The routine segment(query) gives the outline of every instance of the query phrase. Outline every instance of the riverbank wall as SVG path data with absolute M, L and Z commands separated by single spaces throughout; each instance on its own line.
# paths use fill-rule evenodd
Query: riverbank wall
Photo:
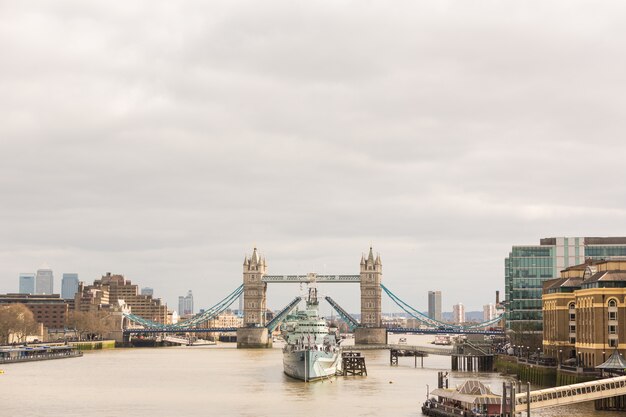
M 68 342 L 69 345 L 74 347 L 78 350 L 83 351 L 99 350 L 106 349 L 111 349 L 115 348 L 116 344 L 115 340 L 105 340 L 101 341 L 86 341 L 72 342 Z
M 556 366 L 546 366 L 534 363 L 522 362 L 516 357 L 505 355 L 497 355 L 495 360 L 494 371 L 510 375 L 516 375 L 517 379 L 523 382 L 529 382 L 534 385 L 549 387 L 568 385 L 598 379 L 599 375 L 594 372 L 581 372 L 575 369 L 566 369 Z

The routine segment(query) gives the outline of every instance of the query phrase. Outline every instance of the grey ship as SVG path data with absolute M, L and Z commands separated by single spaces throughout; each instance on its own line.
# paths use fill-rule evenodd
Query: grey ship
M 311 287 L 306 302 L 306 310 L 298 311 L 293 315 L 289 316 L 283 325 L 282 333 L 286 343 L 283 349 L 283 358 L 284 372 L 289 376 L 306 382 L 331 377 L 341 370 L 342 351 L 336 333 L 330 332 L 325 320 L 319 317 L 316 287 Z

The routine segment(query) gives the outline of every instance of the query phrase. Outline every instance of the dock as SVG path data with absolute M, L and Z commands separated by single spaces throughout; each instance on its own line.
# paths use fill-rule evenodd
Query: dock
M 25 346 L 0 348 L 0 364 L 19 363 L 23 362 L 47 360 L 58 359 L 63 359 L 83 356 L 82 352 L 71 346 L 63 345 L 59 346 L 41 346 L 31 347 Z
M 367 371 L 365 362 L 365 358 L 358 352 L 351 351 L 349 352 L 342 352 L 342 367 L 341 376 L 367 376 Z

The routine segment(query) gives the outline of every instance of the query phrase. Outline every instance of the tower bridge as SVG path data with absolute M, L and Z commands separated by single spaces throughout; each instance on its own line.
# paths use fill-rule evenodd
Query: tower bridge
M 361 317 L 360 326 L 355 329 L 355 342 L 361 344 L 377 344 L 386 343 L 386 330 L 382 325 L 381 287 L 382 275 L 382 262 L 379 254 L 375 256 L 371 246 L 367 257 L 362 255 L 360 263 L 360 273 L 356 275 L 320 275 L 313 273 L 305 275 L 268 275 L 266 261 L 254 247 L 252 256 L 243 258 L 244 327 L 237 330 L 238 347 L 266 347 L 271 346 L 271 337 L 266 325 L 265 319 L 267 283 L 308 283 L 312 282 L 327 283 L 360 283 Z
M 223 329 L 225 331 L 236 331 L 238 347 L 271 347 L 272 342 L 271 333 L 298 304 L 301 298 L 297 297 L 280 311 L 271 321 L 266 321 L 267 301 L 267 287 L 269 283 L 359 283 L 361 321 L 357 321 L 334 300 L 329 297 L 325 298 L 355 333 L 355 344 L 377 346 L 387 344 L 387 333 L 392 332 L 464 334 L 464 333 L 501 334 L 501 331 L 487 328 L 499 322 L 501 316 L 486 322 L 464 326 L 453 325 L 435 320 L 423 314 L 402 300 L 382 283 L 382 261 L 380 255 L 375 256 L 371 246 L 367 255 L 362 255 L 359 267 L 359 274 L 345 275 L 320 274 L 312 273 L 304 275 L 268 275 L 266 259 L 254 248 L 251 256 L 245 256 L 243 264 L 243 283 L 215 305 L 187 320 L 174 324 L 164 324 L 155 322 L 128 312 L 124 312 L 123 329 L 125 340 L 132 334 L 145 333 L 170 333 L 207 332 L 207 323 L 223 312 L 237 299 L 243 295 L 243 327 Z M 416 329 L 388 329 L 382 326 L 382 316 L 381 297 L 383 292 L 406 313 L 424 325 Z

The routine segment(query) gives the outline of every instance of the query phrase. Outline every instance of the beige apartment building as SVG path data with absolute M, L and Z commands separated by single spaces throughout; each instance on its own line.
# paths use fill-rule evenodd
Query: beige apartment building
M 545 355 L 556 358 L 560 363 L 592 368 L 604 362 L 615 349 L 626 355 L 626 272 L 626 260 L 589 260 L 584 264 L 573 266 L 561 271 L 561 277 L 544 282 L 542 299 L 543 305 L 543 349 Z
M 141 295 L 138 286 L 130 281 L 125 279 L 122 275 L 107 273 L 100 279 L 94 281 L 93 285 L 85 285 L 81 282 L 75 297 L 75 309 L 79 311 L 87 311 L 108 309 L 112 306 L 117 306 L 123 301 L 127 307 L 130 307 L 131 313 L 145 319 L 164 324 L 168 323 L 168 313 L 166 305 L 162 305 L 160 299 L 155 299 L 150 295 Z

